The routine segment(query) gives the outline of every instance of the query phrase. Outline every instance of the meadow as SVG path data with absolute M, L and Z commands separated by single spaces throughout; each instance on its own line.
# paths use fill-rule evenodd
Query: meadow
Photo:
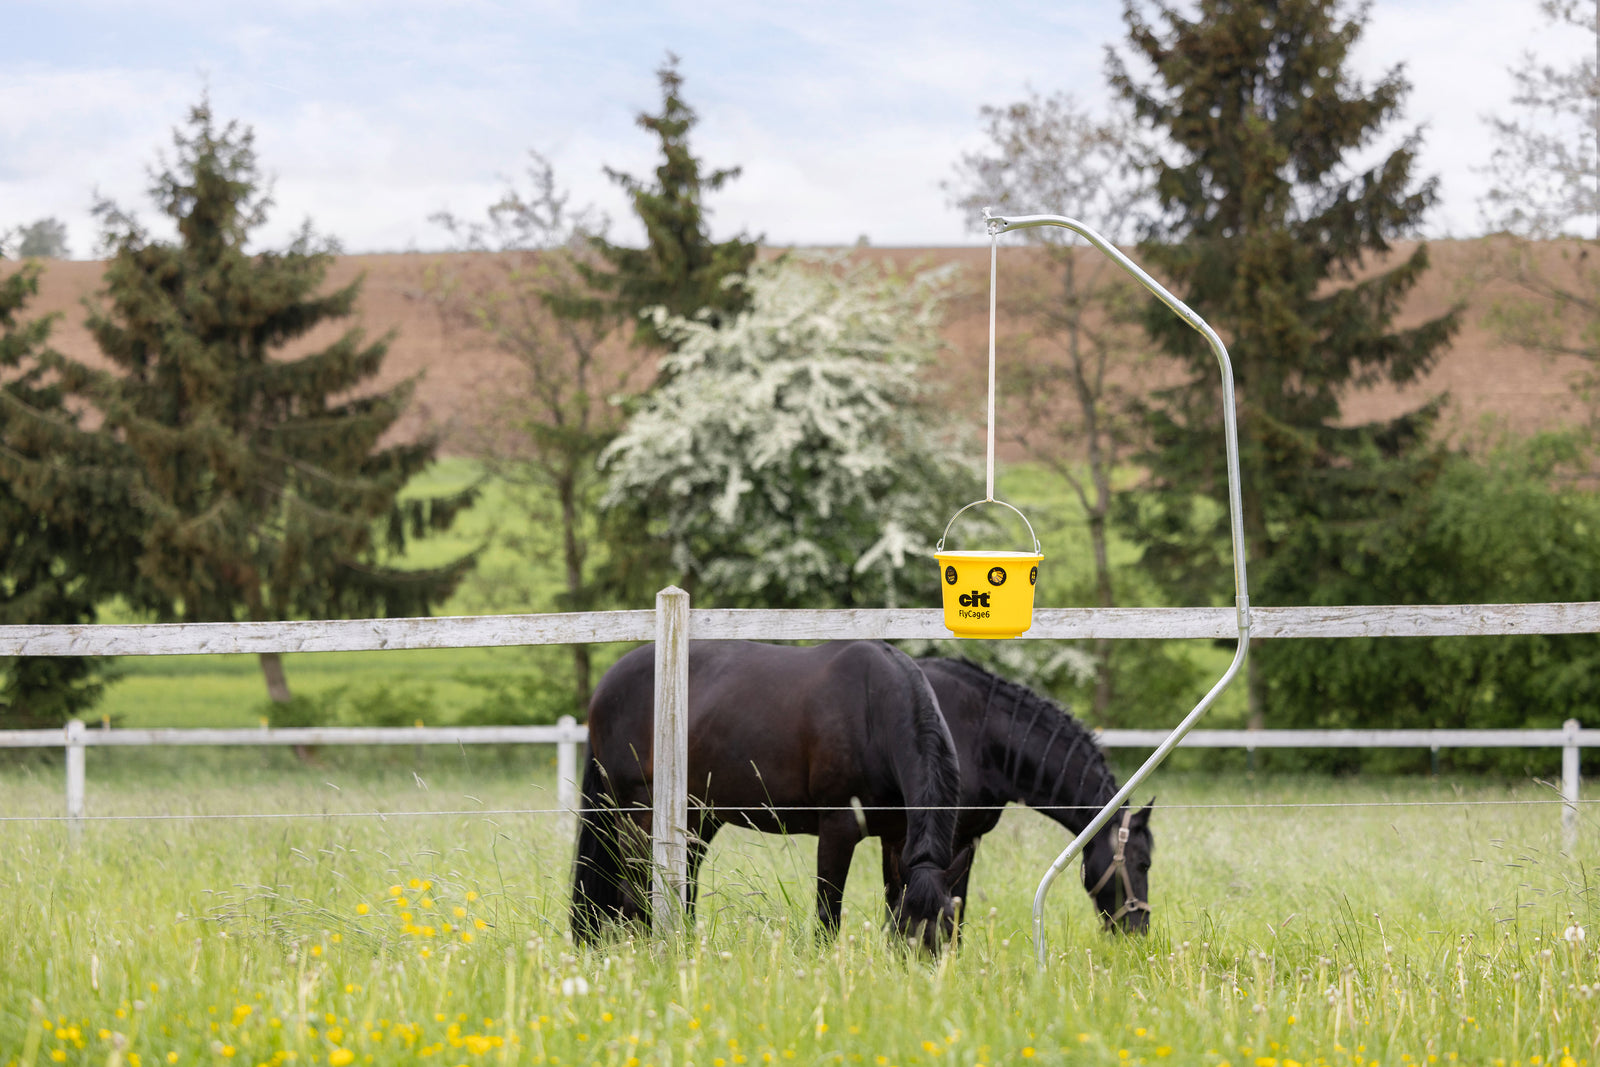
M 1538 784 L 1212 776 L 1158 771 L 1152 933 L 1137 940 L 1103 934 L 1073 871 L 1058 881 L 1048 904 L 1049 967 L 1035 968 L 1029 908 L 1039 875 L 1066 840 L 1058 826 L 1014 808 L 981 846 L 960 943 L 935 960 L 907 951 L 884 931 L 875 842 L 857 851 L 839 940 L 819 943 L 811 913 L 812 840 L 726 831 L 712 847 L 696 930 L 670 941 L 627 930 L 597 952 L 573 947 L 566 928 L 571 817 L 553 813 L 551 761 L 541 751 L 326 753 L 313 765 L 258 751 L 154 759 L 98 749 L 90 753 L 90 823 L 75 841 L 59 821 L 59 767 L 40 760 L 0 775 L 0 840 L 8 857 L 0 903 L 0 1064 L 501 1064 L 638 1065 L 1128 1063 L 1278 1066 L 1462 1063 L 1543 1067 L 1595 1063 L 1600 1035 L 1600 930 L 1589 865 L 1600 831 L 1585 817 L 1575 853 L 1559 849 L 1559 809 Z
M 19 755 L 0 765 L 0 844 L 8 858 L 0 902 L 0 1065 L 535 1064 L 726 1067 L 750 1064 L 1189 1064 L 1267 1067 L 1452 1063 L 1564 1067 L 1600 1062 L 1600 924 L 1585 858 L 1600 844 L 1600 827 L 1583 817 L 1578 848 L 1563 852 L 1553 791 L 1530 781 L 1243 776 L 1230 754 L 1200 754 L 1158 774 L 1152 933 L 1136 940 L 1103 934 L 1073 871 L 1058 881 L 1049 903 L 1048 968 L 1035 967 L 1030 909 L 1035 885 L 1066 839 L 1058 827 L 1025 810 L 1010 811 L 980 849 L 961 940 L 936 960 L 910 952 L 883 930 L 876 842 L 857 850 L 840 939 L 819 943 L 812 914 L 813 840 L 724 831 L 710 853 L 696 929 L 671 940 L 625 930 L 599 951 L 574 947 L 566 923 L 573 818 L 556 810 L 552 750 L 320 749 L 307 762 L 279 750 L 94 749 L 88 753 L 88 824 L 76 835 L 61 820 L 60 758 Z M 297 693 L 345 695 L 391 716 L 455 722 L 498 686 L 540 683 L 566 666 L 560 648 L 286 656 Z M 256 725 L 265 695 L 254 657 L 126 657 L 100 711 L 125 726 Z M 495 534 L 526 520 L 493 487 L 447 538 L 419 550 L 419 560 L 484 545 L 483 569 L 441 613 L 551 610 L 549 561 L 510 552 Z M 1069 604 L 1087 574 L 1081 525 L 1041 471 L 1017 467 L 1005 479 L 1053 549 L 1040 603 Z M 436 488 L 465 484 L 477 470 L 452 460 L 430 474 Z M 1206 725 L 1235 725 L 1243 706 L 1232 693 Z M 625 648 L 602 646 L 599 669 Z

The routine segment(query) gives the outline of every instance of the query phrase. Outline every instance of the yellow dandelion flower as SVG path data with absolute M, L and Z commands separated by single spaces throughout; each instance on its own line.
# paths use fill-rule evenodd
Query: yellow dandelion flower
M 418 901 L 420 907 L 424 909 L 432 909 L 434 902 L 431 897 L 424 895 Z
M 460 933 L 460 940 L 464 943 L 472 943 L 474 936 L 471 931 L 464 931 Z
M 392 897 L 399 898 L 403 893 L 403 887 L 399 885 L 391 885 L 388 889 L 388 894 Z
M 312 945 L 310 952 L 311 956 L 316 957 L 320 957 L 323 951 L 321 945 Z
M 104 1028 L 100 1028 L 97 1033 L 98 1038 L 103 1041 L 111 1039 L 111 1030 Z
M 1165 1057 L 1171 1054 L 1172 1050 L 1171 1046 L 1163 1045 L 1155 1048 L 1155 1053 L 1157 1057 Z
M 613 1014 L 609 1012 L 604 1012 L 601 1017 L 602 1021 L 607 1022 L 613 1021 Z
M 355 910 L 358 915 L 365 915 L 369 913 L 370 909 L 369 905 L 365 902 L 361 902 L 356 906 Z
M 469 902 L 473 902 L 480 898 L 477 891 L 468 891 L 465 898 Z
M 329 1052 L 327 1062 L 332 1067 L 344 1067 L 353 1062 L 355 1055 L 353 1051 L 346 1048 L 340 1047 Z
M 487 929 L 488 923 L 481 918 L 476 918 L 474 921 L 474 927 L 479 930 Z
M 220 1051 L 223 1056 L 227 1058 L 232 1058 L 236 1053 L 235 1047 L 230 1044 L 225 1044 Z
M 422 880 L 418 878 L 411 878 L 407 884 L 408 888 L 415 890 L 419 890 L 423 888 Z
M 331 943 L 336 944 L 342 943 L 342 934 L 338 932 L 334 932 L 330 935 L 329 939 Z
M 467 910 L 464 906 L 457 905 L 452 910 L 452 914 L 457 918 L 464 918 L 467 914 Z
M 179 1054 L 175 1051 L 169 1051 L 166 1055 L 166 1061 L 170 1064 L 176 1064 L 179 1059 Z
M 50 1059 L 55 1062 L 65 1062 L 67 1056 L 64 1049 L 58 1048 L 51 1051 L 50 1055 Z
M 726 1067 L 727 1062 L 724 1058 L 718 1057 L 713 1059 L 712 1067 Z
M 1021 1053 L 1024 1058 L 1033 1058 L 1036 1052 L 1034 1048 L 1030 1046 L 1022 1048 Z
M 1140 1027 L 1134 1030 L 1135 1036 L 1142 1037 L 1146 1036 L 1147 1031 L 1146 1028 Z

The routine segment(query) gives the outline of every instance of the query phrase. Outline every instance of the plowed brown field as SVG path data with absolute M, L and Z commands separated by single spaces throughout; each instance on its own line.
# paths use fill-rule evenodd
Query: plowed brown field
M 1475 283 L 1489 241 L 1433 241 L 1433 267 L 1406 300 L 1399 324 L 1420 322 L 1463 300 L 1468 306 L 1465 324 L 1453 346 L 1427 378 L 1403 390 L 1386 387 L 1355 391 L 1345 399 L 1345 415 L 1352 423 L 1394 414 L 1444 391 L 1451 396 L 1445 424 L 1455 435 L 1471 430 L 1486 416 L 1496 416 L 1514 430 L 1525 431 L 1562 424 L 1579 416 L 1568 382 L 1580 367 L 1576 360 L 1551 361 L 1500 342 L 1484 321 L 1484 309 L 1511 290 L 1505 282 Z M 493 404 L 502 402 L 515 363 L 466 331 L 445 326 L 426 294 L 426 272 L 452 256 L 414 253 L 338 257 L 330 273 L 331 286 L 365 275 L 358 322 L 372 335 L 395 333 L 380 385 L 423 374 L 416 401 L 396 432 L 406 438 L 428 430 L 442 435 L 446 451 L 463 451 Z M 965 297 L 953 301 L 945 332 L 951 346 L 938 373 L 961 394 L 981 395 L 987 253 L 987 248 L 955 249 L 873 249 L 855 253 L 907 267 L 954 263 Z M 53 343 L 67 353 L 94 362 L 98 353 L 83 323 L 83 304 L 98 288 L 102 265 L 96 262 L 58 262 L 47 265 L 39 297 L 27 313 L 61 312 Z M 1006 275 L 1038 270 L 1041 258 L 1028 249 L 1004 249 L 1001 254 L 1002 288 L 1008 284 Z M 1568 270 L 1570 249 L 1551 242 L 1537 251 L 1553 272 Z M 1031 358 L 1026 348 L 1001 352 L 1003 375 L 1005 359 Z M 330 339 L 336 332 L 330 327 L 307 342 Z M 1410 252 L 1412 244 L 1396 246 L 1396 255 Z M 981 400 L 971 414 L 981 418 Z

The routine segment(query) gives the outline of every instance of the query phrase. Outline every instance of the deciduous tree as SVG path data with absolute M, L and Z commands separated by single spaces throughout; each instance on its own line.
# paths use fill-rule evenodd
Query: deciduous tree
M 619 343 L 619 320 L 600 303 L 595 314 L 573 315 L 569 309 L 593 302 L 597 295 L 581 271 L 595 266 L 594 239 L 604 224 L 591 209 L 573 211 L 547 160 L 534 153 L 526 189 L 508 189 L 480 223 L 443 215 L 437 217 L 475 257 L 447 260 L 431 272 L 429 290 L 450 325 L 485 340 L 516 363 L 515 373 L 485 402 L 488 418 L 473 450 L 528 520 L 502 536 L 519 554 L 551 554 L 547 530 L 554 527 L 564 584 L 556 606 L 569 611 L 595 610 L 600 604 L 602 586 L 593 559 L 600 480 L 595 461 L 623 424 L 623 409 L 617 402 L 649 353 Z M 576 707 L 587 709 L 592 676 L 589 645 L 573 644 L 571 648 Z M 503 589 L 525 606 L 533 590 Z M 500 584 L 500 576 L 486 575 L 487 583 Z
M 776 607 L 872 605 L 936 601 L 936 568 L 926 558 L 947 513 L 975 493 L 973 475 L 955 460 L 925 404 L 920 372 L 940 346 L 937 331 L 942 275 L 901 277 L 864 265 L 786 258 L 754 268 L 745 281 L 750 308 L 721 322 L 657 313 L 655 327 L 677 347 L 667 358 L 669 379 L 650 394 L 602 459 L 609 477 L 604 506 L 643 502 L 686 587 L 721 604 Z
M 1108 544 L 1114 475 L 1137 426 L 1127 389 L 1141 378 L 1143 340 L 1133 319 L 1134 291 L 1121 269 L 1062 228 L 1042 227 L 1020 231 L 1046 257 L 1050 268 L 1041 275 L 1007 269 L 1000 286 L 1001 313 L 1008 325 L 1007 347 L 1020 356 L 1007 362 L 999 428 L 1064 481 L 1087 521 L 1094 564 L 1094 597 L 1099 606 L 1112 607 L 1117 602 Z M 1065 93 L 1042 97 L 1036 91 L 1027 100 L 980 110 L 987 144 L 960 159 L 952 189 L 972 228 L 982 231 L 985 208 L 997 214 L 1067 214 L 1115 240 L 1131 236 L 1149 189 L 1136 163 L 1138 132 L 1122 117 L 1095 117 Z M 1095 641 L 1094 717 L 1104 723 L 1114 700 L 1115 642 Z

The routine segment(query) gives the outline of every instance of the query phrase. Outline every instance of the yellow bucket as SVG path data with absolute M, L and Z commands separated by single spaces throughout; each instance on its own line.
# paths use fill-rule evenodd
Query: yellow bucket
M 945 537 L 936 544 L 935 555 L 940 568 L 945 626 L 959 637 L 996 639 L 1016 637 L 1031 628 L 1035 589 L 1043 556 L 1028 519 L 1013 506 L 994 499 L 967 504 L 950 519 L 951 524 L 965 511 L 979 503 L 995 503 L 1013 510 L 1024 520 L 1034 547 L 1032 551 L 990 550 L 944 550 Z

